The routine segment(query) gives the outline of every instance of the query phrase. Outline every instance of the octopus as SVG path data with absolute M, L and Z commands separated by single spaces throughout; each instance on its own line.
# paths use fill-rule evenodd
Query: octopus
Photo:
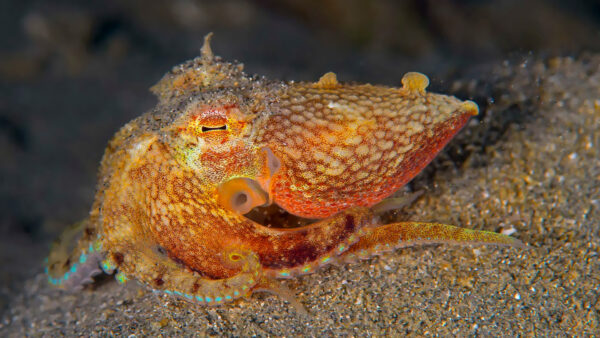
M 388 210 L 397 209 L 402 203 L 390 196 L 419 173 L 479 109 L 475 103 L 425 91 L 429 81 L 425 75 L 413 72 L 404 75 L 401 88 L 338 82 L 335 73 L 327 73 L 315 82 L 282 82 L 245 74 L 242 64 L 226 62 L 212 54 L 209 34 L 205 38 L 200 56 L 173 68 L 150 90 L 159 98 L 156 107 L 122 127 L 108 144 L 100 166 L 96 195 L 88 217 L 68 230 L 55 242 L 47 260 L 46 270 L 50 284 L 75 291 L 92 281 L 100 273 L 113 274 L 121 284 L 134 279 L 156 291 L 208 305 L 218 305 L 262 291 L 269 291 L 283 297 L 298 308 L 303 308 L 277 279 L 294 277 L 311 273 L 332 263 L 345 263 L 407 246 L 444 243 L 518 245 L 518 240 L 498 233 L 472 230 L 443 224 L 410 221 L 384 224 L 381 215 Z

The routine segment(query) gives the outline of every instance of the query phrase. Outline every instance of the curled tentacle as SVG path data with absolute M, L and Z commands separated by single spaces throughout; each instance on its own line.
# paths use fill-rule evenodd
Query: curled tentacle
M 230 277 L 221 279 L 211 279 L 200 276 L 198 273 L 192 272 L 193 277 L 185 276 L 189 270 L 180 271 L 166 279 L 162 289 L 166 294 L 172 294 L 197 301 L 207 305 L 217 305 L 243 297 L 250 296 L 254 288 L 262 279 L 261 267 L 258 256 L 254 253 L 250 251 L 240 250 L 229 250 L 224 252 L 222 256 L 223 264 L 232 267 L 236 267 L 240 268 L 239 273 Z M 176 278 L 179 276 L 183 277 L 183 279 Z
M 50 284 L 69 290 L 75 291 L 81 289 L 85 284 L 93 283 L 93 277 L 103 272 L 99 268 L 99 263 L 102 256 L 98 242 L 85 231 L 89 226 L 89 221 L 85 220 L 74 225 L 66 229 L 63 233 L 53 244 L 49 255 L 47 259 L 47 265 L 45 269 Z
M 170 257 L 160 248 L 153 247 L 151 243 L 140 240 L 136 243 L 129 243 L 128 255 L 123 255 L 118 252 L 110 252 L 102 263 L 103 268 L 109 270 L 119 270 L 115 276 L 120 283 L 128 281 L 130 277 L 136 279 L 157 291 L 161 291 L 167 294 L 174 295 L 208 305 L 217 305 L 250 295 L 253 289 L 262 279 L 262 269 L 258 255 L 251 251 L 242 249 L 226 249 L 220 255 L 219 259 L 223 265 L 229 268 L 239 270 L 239 272 L 226 278 L 216 279 L 207 277 L 182 265 Z

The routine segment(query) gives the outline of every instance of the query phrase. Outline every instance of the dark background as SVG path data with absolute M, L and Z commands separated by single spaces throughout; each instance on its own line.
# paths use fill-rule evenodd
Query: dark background
M 422 71 L 431 77 L 433 90 L 449 91 L 452 80 L 461 77 L 468 66 L 472 77 L 476 66 L 515 58 L 532 53 L 544 57 L 596 52 L 600 49 L 600 3 L 596 1 L 443 0 L 367 1 L 354 0 L 156 1 L 131 0 L 117 1 L 5 1 L 0 4 L 0 221 L 0 296 L 6 296 L 28 275 L 39 272 L 50 241 L 67 225 L 84 218 L 93 198 L 97 166 L 107 141 L 120 126 L 153 106 L 155 101 L 147 89 L 174 65 L 197 55 L 205 33 L 214 32 L 213 51 L 226 59 L 243 61 L 248 72 L 286 80 L 315 80 L 326 71 L 336 71 L 340 80 L 399 85 L 402 74 L 408 71 Z M 0 308 L 6 303 L 0 298 Z

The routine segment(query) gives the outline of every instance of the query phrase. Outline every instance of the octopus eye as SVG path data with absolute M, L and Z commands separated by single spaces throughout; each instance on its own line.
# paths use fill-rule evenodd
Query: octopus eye
M 240 254 L 236 253 L 230 253 L 229 258 L 232 261 L 236 262 L 242 259 L 243 258 Z
M 218 200 L 221 205 L 226 208 L 240 213 L 241 214 L 245 214 L 255 207 L 265 204 L 268 200 L 267 194 L 256 181 L 248 178 L 234 178 L 220 185 L 217 189 Z
M 202 126 L 201 129 L 202 133 L 207 132 L 219 130 L 227 130 L 227 125 L 222 125 L 224 126 L 214 127 L 210 127 Z

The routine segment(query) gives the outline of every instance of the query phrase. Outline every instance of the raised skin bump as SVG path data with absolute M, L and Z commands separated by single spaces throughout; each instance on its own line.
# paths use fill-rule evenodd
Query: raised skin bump
M 379 225 L 376 214 L 402 203 L 398 200 L 381 201 L 414 177 L 478 110 L 474 103 L 425 91 L 429 80 L 422 74 L 408 73 L 402 80 L 403 88 L 341 84 L 333 73 L 326 73 L 317 83 L 287 83 L 246 76 L 241 65 L 223 62 L 212 54 L 208 35 L 200 57 L 176 67 L 151 89 L 160 100 L 154 109 L 125 125 L 109 143 L 100 166 L 98 189 L 89 217 L 77 231 L 69 232 L 50 255 L 48 273 L 53 284 L 73 288 L 86 281 L 99 265 L 107 273 L 115 273 L 118 281 L 137 280 L 156 290 L 208 305 L 217 305 L 260 291 L 269 291 L 280 295 L 302 312 L 303 308 L 273 278 L 288 278 L 316 271 L 319 267 L 353 257 L 363 257 L 403 245 L 447 242 L 467 244 L 471 243 L 520 244 L 506 236 L 436 224 L 410 222 Z M 267 227 L 244 216 L 260 209 L 256 206 L 269 205 L 262 210 L 269 216 L 279 216 L 277 205 L 290 212 L 313 220 L 311 224 L 285 229 L 283 224 Z M 79 233 L 81 237 L 69 254 L 66 243 Z
M 314 88 L 325 89 L 334 89 L 339 86 L 339 83 L 338 83 L 336 74 L 332 72 L 329 72 L 325 74 L 318 80 L 318 82 L 314 84 Z
M 403 85 L 402 89 L 409 92 L 416 92 L 420 94 L 425 94 L 426 89 L 429 84 L 429 80 L 427 76 L 421 73 L 415 72 L 409 72 L 404 75 L 401 81 Z

